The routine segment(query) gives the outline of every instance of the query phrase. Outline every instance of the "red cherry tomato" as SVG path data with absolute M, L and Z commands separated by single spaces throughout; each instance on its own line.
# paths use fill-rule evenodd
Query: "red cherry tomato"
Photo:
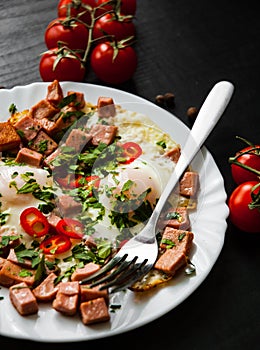
M 48 49 L 51 49 L 58 46 L 58 42 L 62 42 L 68 47 L 73 50 L 85 50 L 87 46 L 88 40 L 88 36 L 89 32 L 87 27 L 82 23 L 76 20 L 66 19 L 66 17 L 60 17 L 51 21 L 47 27 L 45 31 L 45 42 Z
M 112 14 L 110 13 L 109 13 L 105 15 L 96 20 L 93 30 L 93 37 L 94 39 L 98 39 L 102 37 L 106 34 L 113 36 L 113 39 L 119 41 L 135 35 L 135 27 L 134 23 L 130 20 L 124 19 L 121 20 Z M 106 39 L 102 40 L 106 42 Z
M 257 181 L 249 181 L 241 184 L 236 187 L 229 198 L 228 202 L 229 210 L 230 208 L 230 213 L 229 217 L 232 223 L 239 229 L 243 231 L 248 232 L 255 233 L 260 232 L 260 213 L 259 208 L 250 209 L 249 204 L 253 201 L 251 194 L 252 188 L 260 183 Z M 260 186 L 253 191 L 254 195 L 260 195 Z
M 240 154 L 242 155 L 238 157 L 237 157 L 236 161 L 243 165 L 250 167 L 256 170 L 260 173 L 260 145 L 256 145 L 254 148 L 254 146 L 250 146 L 246 147 L 236 154 L 236 156 Z M 240 166 L 236 164 L 231 164 L 231 170 L 232 176 L 234 180 L 237 184 L 240 184 L 247 181 L 258 181 L 260 176 L 256 174 L 251 171 Z
M 134 16 L 136 12 L 137 5 L 137 1 L 135 0 L 121 0 L 120 7 L 120 13 L 124 14 L 125 15 L 129 15 Z M 107 11 L 112 9 L 112 6 L 108 4 L 106 6 L 105 3 L 108 1 L 106 0 L 98 0 L 97 2 L 100 4 L 104 3 L 104 8 L 107 10 Z
M 33 237 L 41 237 L 47 234 L 49 230 L 49 223 L 47 219 L 43 214 L 41 211 L 34 207 L 31 207 L 27 208 L 21 213 L 20 218 L 20 223 L 22 227 L 26 233 Z
M 62 81 L 71 81 L 82 82 L 84 79 L 86 70 L 81 61 L 80 62 L 80 57 L 76 55 L 65 49 L 54 48 L 48 51 L 42 55 L 39 65 L 39 69 L 42 80 L 47 82 L 55 80 Z
M 82 1 L 74 0 L 60 0 L 57 7 L 58 16 L 61 17 L 66 17 L 69 15 L 69 11 L 68 8 L 70 7 L 70 15 L 71 17 L 75 17 L 79 16 L 79 19 L 84 22 L 90 25 L 91 23 L 91 17 L 90 12 L 86 9 L 86 5 L 91 7 L 92 9 L 98 7 L 99 5 L 101 6 L 95 13 L 95 17 L 97 17 L 103 14 L 108 11 L 113 9 L 113 8 L 110 4 L 102 6 L 103 3 L 107 2 L 107 0 L 104 1 L 100 0 L 80 0 Z
M 59 234 L 67 236 L 71 238 L 80 239 L 82 239 L 84 235 L 84 225 L 79 221 L 75 219 L 69 218 L 64 218 L 60 220 L 59 220 L 56 226 L 56 229 Z
M 120 46 L 116 49 L 113 44 L 115 43 L 105 42 L 96 45 L 93 50 L 90 56 L 90 60 L 91 66 L 93 70 L 99 79 L 105 82 L 112 84 L 119 84 L 124 82 L 128 80 L 132 77 L 136 70 L 137 66 L 137 56 L 135 50 L 130 46 Z M 118 50 L 117 52 L 114 50 Z
M 122 156 L 127 159 L 126 160 L 124 163 L 130 163 L 139 157 L 142 153 L 142 149 L 137 143 L 133 142 L 127 142 L 121 146 L 123 149 L 124 150 Z
M 41 243 L 39 247 L 43 252 L 45 254 L 52 254 L 54 255 L 63 253 L 67 251 L 71 248 L 72 244 L 69 238 L 69 237 L 62 235 L 57 234 L 52 236 L 51 236 L 43 241 Z
M 137 2 L 136 0 L 121 0 L 121 12 L 126 15 L 130 15 L 134 16 L 136 14 Z

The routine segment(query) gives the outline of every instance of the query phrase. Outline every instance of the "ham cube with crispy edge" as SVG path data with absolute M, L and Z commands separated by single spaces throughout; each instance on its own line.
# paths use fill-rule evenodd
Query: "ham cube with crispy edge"
M 75 100 L 74 100 L 71 102 L 70 102 L 69 106 L 72 106 L 78 109 L 80 109 L 84 108 L 85 104 L 84 94 L 80 92 L 70 91 L 68 91 L 67 94 L 67 96 L 71 95 L 75 95 Z
M 178 161 L 180 157 L 181 151 L 179 146 L 177 146 L 173 148 L 165 153 L 164 156 L 169 157 L 173 162 L 177 163 L 177 161 Z
M 63 92 L 58 80 L 55 80 L 49 84 L 47 88 L 47 94 L 46 98 L 48 102 L 49 102 L 56 107 L 57 107 L 63 98 Z
M 114 117 L 116 114 L 116 110 L 114 102 L 112 98 L 110 97 L 106 97 L 100 96 L 98 99 L 97 106 L 98 116 L 101 118 Z
M 47 99 L 43 99 L 33 106 L 31 107 L 30 111 L 33 118 L 40 119 L 46 118 L 48 119 L 52 118 L 55 114 L 59 112 L 59 109 L 58 109 L 51 104 Z
M 101 267 L 97 264 L 90 262 L 91 263 L 87 263 L 83 268 L 76 268 L 74 272 L 72 273 L 71 278 L 72 281 L 78 281 L 83 280 L 83 279 L 88 277 L 99 270 L 100 268 Z
M 44 302 L 51 301 L 55 298 L 57 293 L 59 289 L 58 285 L 55 285 L 55 279 L 57 278 L 56 274 L 52 272 L 36 287 L 32 290 L 33 293 L 38 301 L 42 301 Z
M 92 143 L 95 147 L 96 146 L 100 143 L 104 143 L 108 145 L 109 145 L 113 142 L 117 132 L 117 126 L 111 125 L 96 124 L 92 126 L 89 132 L 93 137 L 92 139 Z
M 41 127 L 37 120 L 33 119 L 30 115 L 29 113 L 27 114 L 26 114 L 15 123 L 14 126 L 17 131 L 17 132 L 21 137 L 21 138 L 27 140 L 25 141 L 30 141 L 35 138 Z
M 41 130 L 34 139 L 34 140 L 31 141 L 29 146 L 28 147 L 33 150 L 42 154 L 46 156 L 50 155 L 56 148 L 57 150 L 58 145 L 53 139 L 42 130 Z
M 88 301 L 80 303 L 80 310 L 82 321 L 85 325 L 87 325 L 95 323 L 108 321 L 110 320 L 110 316 L 109 314 L 108 307 L 104 298 L 99 298 Z
M 20 143 L 21 143 L 21 139 L 16 130 L 12 125 L 10 122 L 0 122 L 0 152 L 5 151 L 11 150 L 16 148 L 19 147 Z
M 37 313 L 38 311 L 38 306 L 36 298 L 29 287 L 25 282 L 21 282 L 21 283 L 15 285 L 11 287 L 10 286 L 9 293 L 10 299 L 13 305 L 22 316 L 24 316 Z
M 25 163 L 36 167 L 40 167 L 41 163 L 43 159 L 43 155 L 40 153 L 25 147 L 24 147 L 20 149 L 16 157 L 15 162 L 20 163 Z
M 78 306 L 79 298 L 79 283 L 74 281 L 75 282 L 62 282 L 59 284 L 59 288 L 55 298 L 52 303 L 53 308 L 57 311 L 63 314 L 68 316 L 72 316 L 76 314 Z

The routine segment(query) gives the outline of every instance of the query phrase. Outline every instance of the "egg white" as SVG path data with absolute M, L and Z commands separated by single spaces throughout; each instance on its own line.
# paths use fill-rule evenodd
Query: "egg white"
M 33 239 L 27 234 L 25 232 L 20 224 L 20 216 L 23 210 L 29 207 L 37 207 L 42 201 L 34 197 L 32 193 L 22 194 L 18 194 L 16 187 L 12 183 L 16 184 L 17 188 L 21 188 L 26 182 L 23 176 L 27 173 L 33 173 L 32 177 L 41 186 L 52 186 L 52 179 L 47 171 L 43 169 L 30 167 L 31 166 L 8 166 L 1 164 L 0 167 L 0 193 L 1 211 L 9 214 L 7 217 L 6 223 L 0 227 L 0 233 L 3 234 L 7 232 L 11 232 L 16 235 L 22 235 L 26 242 L 29 242 Z

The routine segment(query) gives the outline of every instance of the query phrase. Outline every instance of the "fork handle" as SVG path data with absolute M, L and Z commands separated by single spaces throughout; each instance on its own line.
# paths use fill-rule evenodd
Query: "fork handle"
M 212 89 L 209 93 L 200 110 L 195 121 L 182 150 L 181 151 L 181 155 L 171 176 L 165 188 L 160 197 L 149 221 L 150 225 L 155 225 L 164 206 L 177 183 L 185 170 L 199 150 L 222 115 L 228 104 L 232 96 L 234 89 L 233 84 L 227 81 L 220 81 L 214 85 Z

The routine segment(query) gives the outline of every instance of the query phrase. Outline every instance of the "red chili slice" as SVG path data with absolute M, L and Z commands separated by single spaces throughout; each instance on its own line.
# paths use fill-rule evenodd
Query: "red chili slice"
M 36 237 L 41 237 L 47 234 L 50 226 L 48 221 L 41 211 L 34 207 L 31 207 L 27 208 L 21 213 L 20 218 L 20 223 L 25 232 L 31 236 Z
M 124 161 L 125 164 L 129 164 L 130 163 L 139 157 L 142 153 L 142 149 L 137 143 L 133 142 L 126 142 L 126 143 L 122 145 L 123 151 L 123 157 L 126 158 L 126 161 Z
M 63 253 L 67 251 L 71 248 L 72 244 L 70 240 L 67 236 L 61 235 L 53 235 L 41 242 L 40 247 L 44 254 L 59 254 Z
M 57 224 L 56 229 L 59 234 L 67 236 L 71 238 L 80 239 L 82 239 L 84 235 L 84 225 L 79 221 L 75 219 L 69 218 L 62 218 Z

